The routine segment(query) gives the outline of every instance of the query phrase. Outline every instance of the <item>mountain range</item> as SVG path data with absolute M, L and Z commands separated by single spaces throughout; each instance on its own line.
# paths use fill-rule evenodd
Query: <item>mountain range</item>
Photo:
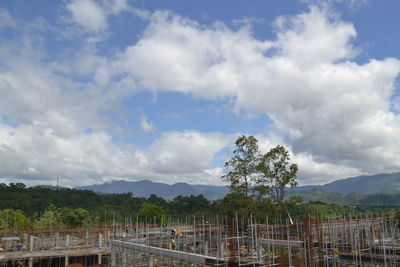
M 119 180 L 101 184 L 78 187 L 76 189 L 90 190 L 102 193 L 123 193 L 132 192 L 135 196 L 142 197 L 148 197 L 152 194 L 165 198 L 172 198 L 178 195 L 186 196 L 203 194 L 208 199 L 213 200 L 223 198 L 229 191 L 228 187 L 224 186 L 200 185 L 192 185 L 185 183 L 177 183 L 170 185 L 164 183 L 154 182 L 147 180 L 143 180 L 134 182 Z M 330 192 L 333 194 L 328 194 L 333 200 L 337 198 L 339 193 L 343 195 L 353 193 L 360 195 L 379 194 L 395 194 L 400 193 L 400 172 L 388 174 L 378 174 L 370 176 L 360 176 L 337 180 L 323 185 L 316 185 L 300 186 L 294 189 L 289 190 L 291 195 L 299 195 L 307 197 L 307 195 L 317 194 L 323 192 Z
M 337 180 L 323 185 L 317 186 L 308 186 L 304 187 L 309 191 L 314 189 L 318 189 L 329 192 L 334 192 L 344 194 L 354 193 L 361 194 L 393 193 L 400 193 L 400 172 L 395 173 L 387 174 L 379 174 L 368 176 L 361 176 L 343 179 Z M 302 187 L 299 187 L 301 191 Z
M 138 197 L 148 197 L 152 194 L 168 199 L 179 195 L 186 196 L 203 194 L 207 199 L 212 200 L 223 198 L 229 191 L 228 187 L 224 186 L 200 185 L 192 185 L 185 183 L 177 183 L 170 185 L 164 183 L 154 182 L 147 180 L 143 180 L 134 182 L 119 180 L 101 184 L 79 187 L 75 188 L 78 189 L 89 190 L 102 193 L 124 193 L 131 192 Z

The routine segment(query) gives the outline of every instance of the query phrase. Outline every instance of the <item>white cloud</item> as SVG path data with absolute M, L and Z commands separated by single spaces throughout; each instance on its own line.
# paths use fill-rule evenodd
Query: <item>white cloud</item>
M 352 177 L 367 174 L 359 169 L 354 167 L 346 166 L 345 164 L 325 162 L 321 162 L 317 160 L 310 154 L 308 152 L 294 153 L 291 145 L 285 142 L 283 138 L 274 134 L 266 136 L 258 135 L 256 137 L 259 142 L 260 151 L 264 153 L 268 152 L 272 148 L 282 144 L 289 152 L 291 163 L 296 163 L 300 167 L 297 176 L 302 185 L 311 184 L 320 184 L 321 182 L 326 183 L 336 180 L 337 178 Z
M 154 91 L 174 91 L 205 99 L 220 99 L 232 104 L 232 110 L 240 114 L 263 114 L 273 120 L 272 133 L 262 133 L 258 137 L 264 150 L 279 144 L 285 145 L 293 154 L 293 161 L 300 164 L 300 175 L 303 183 L 325 182 L 331 179 L 369 173 L 396 171 L 400 163 L 400 116 L 390 110 L 398 108 L 398 100 L 391 100 L 396 89 L 394 82 L 400 71 L 399 59 L 371 60 L 363 65 L 353 60 L 359 51 L 351 44 L 357 34 L 353 25 L 330 15 L 329 11 L 312 6 L 308 12 L 295 16 L 278 18 L 275 24 L 277 35 L 272 41 L 256 39 L 248 25 L 236 32 L 221 23 L 206 26 L 168 12 L 158 11 L 148 16 L 150 23 L 138 42 L 112 58 L 99 55 L 95 47 L 85 47 L 64 61 L 58 59 L 48 63 L 40 58 L 41 50 L 28 44 L 0 43 L 0 52 L 0 119 L 0 177 L 21 177 L 28 183 L 42 182 L 62 175 L 65 185 L 89 184 L 118 178 L 135 179 L 150 179 L 168 182 L 184 181 L 194 183 L 220 183 L 221 167 L 214 164 L 216 154 L 233 143 L 235 136 L 218 133 L 202 133 L 197 131 L 165 132 L 148 148 L 140 149 L 132 145 L 114 143 L 109 132 L 116 126 L 99 112 L 120 112 L 122 100 L 142 87 Z M 66 2 L 72 21 L 86 31 L 98 33 L 108 28 L 108 17 L 128 8 L 125 1 L 104 1 L 84 0 Z M 141 127 L 144 132 L 153 132 L 154 126 L 142 117 Z M 2 10 L 0 16 L 3 21 L 13 21 Z M 84 79 L 73 79 L 74 74 Z
M 103 1 L 104 5 L 104 8 L 107 9 L 110 14 L 117 14 L 122 11 L 125 10 L 130 9 L 130 7 L 127 1 L 128 0 L 105 0 Z
M 311 5 L 310 12 L 291 17 L 279 17 L 275 23 L 278 33 L 276 47 L 279 51 L 278 55 L 294 63 L 297 67 L 302 68 L 311 67 L 317 65 L 336 62 L 340 60 L 349 59 L 356 55 L 357 51 L 353 48 L 350 41 L 356 37 L 356 32 L 352 24 L 331 19 L 327 12 Z
M 273 45 L 268 42 L 260 42 L 252 38 L 250 29 L 246 27 L 238 32 L 234 32 L 222 24 L 218 24 L 211 28 L 204 28 L 195 22 L 164 12 L 157 11 L 153 15 L 152 20 L 143 37 L 136 45 L 128 47 L 124 53 L 120 55 L 120 60 L 115 63 L 124 71 L 141 80 L 142 86 L 151 90 L 157 90 L 161 88 L 186 93 L 190 93 L 196 96 L 210 98 L 227 96 L 235 96 L 241 79 L 237 74 L 246 67 L 255 64 L 261 53 Z
M 148 148 L 140 149 L 134 145 L 114 143 L 108 131 L 116 126 L 99 113 L 105 111 L 118 113 L 122 99 L 136 90 L 132 79 L 126 78 L 115 81 L 99 82 L 95 79 L 90 82 L 80 82 L 69 79 L 68 75 L 76 73 L 85 77 L 89 76 L 97 77 L 97 68 L 108 64 L 106 59 L 87 52 L 85 60 L 89 64 L 73 70 L 75 59 L 70 61 L 45 63 L 35 52 L 36 47 L 15 46 L 11 43 L 3 42 L 6 53 L 0 53 L 0 63 L 3 69 L 0 73 L 0 141 L 0 181 L 24 182 L 29 185 L 54 183 L 56 177 L 60 177 L 63 186 L 76 186 L 103 182 L 115 179 L 149 179 L 171 183 L 180 181 L 206 183 L 220 183 L 220 179 L 215 180 L 216 171 L 212 161 L 214 155 L 226 142 L 221 133 L 201 133 L 194 131 L 165 133 Z M 143 116 L 142 129 L 148 131 L 155 129 Z
M 62 177 L 64 186 L 76 186 L 80 185 L 98 183 L 112 179 L 151 179 L 171 183 L 180 181 L 192 183 L 204 183 L 221 184 L 220 178 L 215 179 L 221 172 L 213 167 L 213 160 L 214 154 L 226 145 L 226 140 L 222 134 L 216 133 L 201 133 L 193 131 L 183 132 L 166 132 L 147 149 L 142 150 L 132 145 L 122 145 L 114 144 L 111 140 L 111 136 L 103 132 L 76 135 L 66 138 L 60 137 L 50 128 L 44 129 L 33 125 L 12 127 L 0 123 L 0 158 L 2 165 L 0 172 L 0 177 L 13 177 L 30 185 L 40 181 L 50 183 L 57 177 Z
M 44 129 L 33 126 L 22 126 L 13 128 L 5 125 L 1 125 L 0 130 L 0 155 L 2 162 L 1 177 L 17 177 L 21 179 L 25 179 L 28 184 L 36 180 L 54 180 L 55 177 L 60 176 L 67 180 L 65 185 L 75 185 L 99 182 L 99 179 L 109 176 L 118 177 L 124 177 L 135 173 L 134 165 L 140 164 L 140 159 L 133 153 L 129 150 L 129 146 L 121 147 L 115 145 L 110 141 L 111 137 L 104 133 L 98 133 L 77 135 L 67 138 L 63 138 L 54 133 L 51 129 Z
M 146 133 L 151 133 L 155 131 L 157 129 L 150 123 L 149 123 L 145 117 L 142 117 L 140 125 L 141 130 L 145 132 Z
M 303 2 L 309 5 L 315 5 L 320 7 L 321 8 L 330 8 L 330 9 L 334 8 L 336 4 L 341 3 L 346 4 L 350 10 L 353 10 L 358 8 L 372 1 L 370 0 L 300 0 Z
M 0 29 L 3 28 L 10 27 L 14 27 L 16 25 L 14 20 L 10 14 L 6 9 L 0 8 Z
M 228 144 L 228 139 L 223 134 L 215 133 L 202 133 L 194 131 L 187 131 L 183 132 L 171 132 L 163 133 L 160 138 L 154 142 L 146 152 L 146 157 L 152 160 L 150 163 L 153 169 L 159 173 L 178 173 L 191 175 L 213 167 L 213 161 L 215 154 Z
M 278 35 L 275 40 L 256 40 L 247 26 L 235 32 L 221 23 L 208 27 L 167 12 L 154 12 L 149 26 L 138 43 L 127 48 L 116 63 L 129 75 L 139 80 L 142 86 L 154 91 L 163 90 L 180 92 L 198 97 L 214 99 L 219 98 L 232 102 L 234 110 L 267 115 L 272 119 L 276 130 L 286 134 L 285 141 L 293 150 L 296 155 L 311 157 L 315 163 L 314 173 L 319 169 L 322 182 L 329 168 L 331 174 L 341 176 L 353 173 L 372 173 L 398 170 L 400 144 L 397 140 L 399 129 L 399 116 L 391 112 L 391 97 L 395 92 L 394 82 L 400 71 L 400 60 L 392 58 L 377 60 L 373 59 L 362 65 L 353 60 L 359 51 L 351 43 L 357 35 L 353 24 L 341 21 L 337 15 L 330 15 L 330 10 L 311 6 L 309 11 L 295 16 L 278 18 L 275 24 Z
M 90 31 L 98 32 L 106 29 L 107 25 L 107 17 L 104 10 L 93 0 L 71 0 L 66 6 L 67 10 L 71 13 L 71 20 L 83 28 Z
M 83 29 L 90 32 L 98 33 L 107 29 L 108 25 L 107 18 L 111 15 L 115 15 L 124 10 L 128 8 L 127 0 L 106 0 L 102 1 L 90 0 L 70 0 L 66 2 L 66 8 L 70 16 L 70 21 L 74 23 Z

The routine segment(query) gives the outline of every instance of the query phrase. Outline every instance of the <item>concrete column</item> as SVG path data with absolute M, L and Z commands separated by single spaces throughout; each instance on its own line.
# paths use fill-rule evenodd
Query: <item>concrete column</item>
M 116 265 L 116 253 L 114 248 L 112 246 L 111 251 L 111 267 L 115 267 Z
M 59 247 L 59 234 L 58 231 L 55 235 L 55 247 Z
M 69 260 L 68 256 L 65 256 L 65 267 L 67 267 L 69 264 Z
M 100 232 L 99 231 L 98 237 L 98 241 L 99 247 L 102 247 L 103 245 L 103 234 Z
M 122 254 L 122 265 L 123 267 L 127 267 L 127 255 L 126 250 L 124 247 Z
M 24 251 L 27 247 L 28 243 L 28 235 L 29 234 L 25 233 L 24 232 L 23 243 Z
M 104 239 L 105 237 L 105 242 L 107 243 L 111 238 L 110 239 L 111 235 L 111 231 L 108 229 L 106 229 L 105 235 Z
M 204 243 L 204 252 L 207 257 L 209 254 L 208 242 L 206 241 L 204 241 L 205 245 Z
M 29 258 L 28 267 L 33 267 L 33 257 L 31 257 Z
M 33 251 L 34 247 L 34 236 L 31 235 L 30 238 L 30 251 Z
M 98 254 L 98 264 L 101 265 L 102 263 L 102 254 Z
M 150 254 L 148 257 L 148 267 L 154 267 L 154 256 Z
M 372 227 L 372 235 L 374 242 L 376 240 L 375 229 L 374 224 Z
M 64 246 L 69 247 L 70 243 L 70 236 L 68 233 L 66 236 L 66 245 Z
M 217 248 L 217 257 L 219 258 L 223 258 L 224 256 L 224 242 L 220 242 Z
M 85 236 L 86 240 L 86 245 L 89 245 L 89 233 L 90 232 L 86 231 L 86 238 Z

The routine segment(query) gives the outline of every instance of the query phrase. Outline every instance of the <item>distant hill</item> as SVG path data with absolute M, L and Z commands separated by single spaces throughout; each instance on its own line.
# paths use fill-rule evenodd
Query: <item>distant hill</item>
M 190 185 L 186 183 L 176 183 L 172 185 L 144 180 L 134 182 L 119 180 L 101 184 L 80 187 L 76 187 L 76 189 L 91 190 L 95 192 L 106 193 L 123 193 L 132 192 L 135 196 L 142 197 L 148 197 L 152 194 L 165 198 L 172 198 L 178 195 L 186 196 L 203 194 L 208 199 L 213 200 L 223 198 L 229 191 L 228 187 L 224 186 L 198 185 Z
M 310 191 L 306 191 L 292 192 L 288 194 L 288 197 L 296 195 L 301 197 L 304 202 L 310 202 L 320 201 L 326 203 L 333 203 L 350 206 L 375 206 L 396 207 L 400 207 L 400 194 L 377 193 L 373 194 L 360 194 L 354 193 L 342 194 L 335 192 L 329 192 L 319 189 L 314 189 Z
M 304 200 L 333 202 L 340 203 L 351 203 L 362 199 L 356 195 L 387 194 L 400 194 L 400 173 L 393 173 L 391 174 L 380 174 L 369 176 L 361 176 L 337 180 L 323 185 L 316 185 L 300 186 L 294 189 L 289 189 L 288 195 L 298 195 L 302 196 Z M 148 197 L 152 194 L 165 198 L 172 198 L 178 195 L 186 196 L 203 194 L 207 198 L 211 200 L 222 198 L 229 192 L 228 188 L 224 186 L 198 185 L 192 185 L 185 183 L 176 183 L 172 185 L 144 180 L 134 182 L 119 180 L 101 184 L 79 187 L 75 189 L 86 189 L 101 193 L 121 193 L 132 192 L 135 196 L 142 197 Z M 343 195 L 346 195 L 345 199 Z
M 300 187 L 287 191 L 289 196 L 301 196 L 304 202 L 313 201 L 322 201 L 328 203 L 336 203 L 346 205 L 400 205 L 400 173 L 385 174 L 380 174 L 369 176 L 361 176 L 337 180 L 324 185 L 308 186 Z
M 361 194 L 375 194 L 380 193 L 391 194 L 400 193 L 400 172 L 388 174 L 378 174 L 370 176 L 361 176 L 337 180 L 327 184 L 323 185 L 310 186 L 298 187 L 295 191 L 310 191 L 314 189 L 318 189 L 329 192 L 334 192 L 344 194 L 354 193 Z

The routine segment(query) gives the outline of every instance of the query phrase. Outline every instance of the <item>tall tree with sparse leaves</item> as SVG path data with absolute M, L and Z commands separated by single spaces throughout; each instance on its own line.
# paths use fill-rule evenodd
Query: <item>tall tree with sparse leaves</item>
M 225 162 L 225 166 L 228 171 L 226 175 L 222 176 L 222 179 L 230 183 L 230 187 L 232 192 L 237 193 L 241 193 L 248 197 L 251 192 L 251 188 L 254 174 L 255 175 L 259 157 L 260 155 L 259 151 L 258 142 L 256 138 L 252 136 L 247 136 L 243 135 L 238 137 L 235 143 L 236 147 L 233 153 L 234 155 L 231 159 Z
M 288 186 L 293 187 L 297 186 L 296 176 L 298 169 L 298 164 L 290 164 L 290 156 L 288 151 L 282 146 L 278 145 L 267 153 L 262 156 L 257 166 L 258 177 L 257 177 L 254 189 L 257 191 L 260 197 L 264 196 L 268 194 L 272 196 L 274 200 L 278 203 L 282 203 L 284 199 L 285 188 Z

